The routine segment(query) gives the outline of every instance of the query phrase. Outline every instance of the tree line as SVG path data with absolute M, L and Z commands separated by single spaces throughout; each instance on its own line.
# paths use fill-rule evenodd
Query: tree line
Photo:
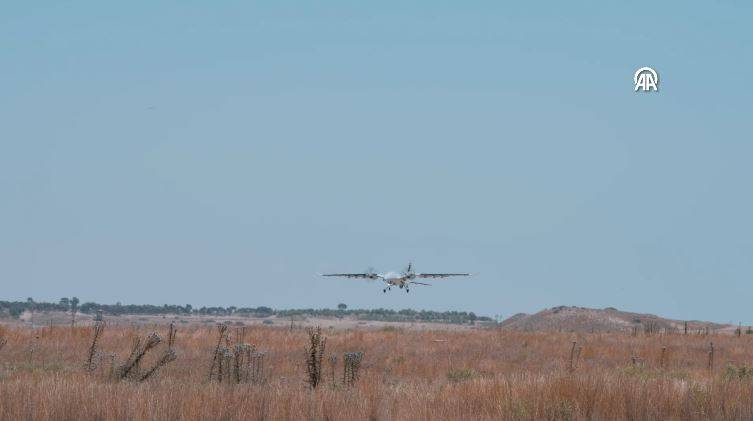
M 26 301 L 0 301 L 0 317 L 8 317 L 17 318 L 26 311 L 37 312 L 60 311 L 74 313 L 93 314 L 101 310 L 104 314 L 116 316 L 121 315 L 200 315 L 223 316 L 235 315 L 260 318 L 275 316 L 279 318 L 314 317 L 351 317 L 361 320 L 377 321 L 428 322 L 463 324 L 472 324 L 476 322 L 492 322 L 491 318 L 464 311 L 440 311 L 406 309 L 400 310 L 382 309 L 349 309 L 342 303 L 335 309 L 273 309 L 267 306 L 251 307 L 219 306 L 194 308 L 191 304 L 179 305 L 122 304 L 118 302 L 114 304 L 103 304 L 92 302 L 81 303 L 77 297 L 63 297 L 57 302 L 38 302 L 29 297 Z

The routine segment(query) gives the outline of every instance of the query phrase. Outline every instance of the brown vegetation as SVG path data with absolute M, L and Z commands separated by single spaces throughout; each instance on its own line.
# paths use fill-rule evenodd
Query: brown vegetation
M 300 351 L 311 344 L 310 331 L 258 326 L 234 335 L 239 343 L 244 337 L 256 345 L 230 347 L 226 330 L 218 341 L 217 327 L 185 326 L 172 345 L 149 333 L 156 329 L 169 335 L 167 327 L 152 329 L 111 325 L 99 332 L 92 352 L 93 327 L 0 328 L 0 336 L 8 341 L 0 351 L 0 419 L 78 420 L 95 419 L 313 419 L 345 420 L 364 419 L 417 420 L 454 419 L 598 419 L 753 419 L 753 335 L 702 335 L 626 333 L 594 334 L 539 333 L 494 330 L 440 331 L 326 330 L 326 350 L 330 358 L 333 382 L 323 381 L 320 353 L 315 353 L 319 387 L 311 388 L 307 357 Z M 248 376 L 262 375 L 242 371 L 257 348 L 267 352 L 262 382 L 242 381 Z M 220 347 L 231 352 L 222 381 L 216 381 Z M 353 373 L 335 365 L 340 355 Z M 115 364 L 115 355 L 129 356 L 123 363 Z M 177 356 L 171 364 L 163 363 L 167 355 Z M 346 379 L 346 385 L 334 380 L 336 367 L 338 378 Z M 127 371 L 125 382 L 116 378 Z

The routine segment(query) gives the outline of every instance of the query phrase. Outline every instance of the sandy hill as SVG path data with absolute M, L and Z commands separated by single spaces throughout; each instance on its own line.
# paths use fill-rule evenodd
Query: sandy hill
M 621 311 L 614 308 L 597 309 L 569 306 L 558 306 L 532 314 L 519 313 L 507 319 L 500 324 L 502 328 L 525 331 L 553 331 L 576 332 L 630 332 L 634 330 L 641 332 L 655 333 L 672 331 L 683 332 L 685 328 L 685 321 L 675 320 L 664 318 L 654 315 Z M 734 331 L 737 326 L 698 321 L 687 321 L 688 334 L 706 330 L 713 332 Z

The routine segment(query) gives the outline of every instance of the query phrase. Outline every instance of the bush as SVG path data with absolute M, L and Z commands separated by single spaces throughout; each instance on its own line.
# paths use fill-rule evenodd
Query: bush
M 23 312 L 23 309 L 18 307 L 11 307 L 9 310 L 9 315 L 15 319 L 18 319 Z
M 739 367 L 731 363 L 726 366 L 722 377 L 726 380 L 748 380 L 753 378 L 753 366 L 748 366 L 744 364 Z
M 447 379 L 452 383 L 457 383 L 465 381 L 470 380 L 478 376 L 478 374 L 472 369 L 456 369 L 450 370 L 447 374 Z

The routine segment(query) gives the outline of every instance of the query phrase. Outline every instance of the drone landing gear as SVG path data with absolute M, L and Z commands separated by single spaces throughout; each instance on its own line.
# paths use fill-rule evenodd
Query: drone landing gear
M 410 290 L 407 288 L 406 289 L 406 293 L 409 293 Z

